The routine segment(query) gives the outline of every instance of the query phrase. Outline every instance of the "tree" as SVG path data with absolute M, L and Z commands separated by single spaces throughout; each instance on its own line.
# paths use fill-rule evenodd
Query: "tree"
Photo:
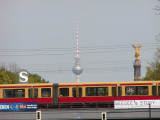
M 5 69 L 3 67 L 0 71 L 0 84 L 11 84 L 12 82 L 12 81 L 8 75 Z
M 47 81 L 43 78 L 37 74 L 29 74 L 29 83 L 49 83 L 49 81 Z
M 12 81 L 12 84 L 16 84 L 19 83 L 19 77 L 17 73 L 13 72 L 7 71 L 7 75 L 9 76 Z
M 147 68 L 146 76 L 142 79 L 145 80 L 160 80 L 160 49 L 159 47 L 155 53 L 155 55 L 154 62 L 153 60 L 150 64 L 149 62 L 149 66 Z
M 19 82 L 19 76 L 17 71 L 19 71 L 17 65 L 13 64 L 15 65 L 12 64 L 12 66 L 11 64 L 8 71 L 7 68 L 3 66 L 0 67 L 0 84 L 18 84 Z M 37 74 L 33 74 L 29 73 L 29 83 L 47 83 L 50 81 L 47 81 L 43 78 Z

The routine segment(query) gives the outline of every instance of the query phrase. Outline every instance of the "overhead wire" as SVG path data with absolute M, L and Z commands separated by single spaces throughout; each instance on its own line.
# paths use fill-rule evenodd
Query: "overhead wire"
M 70 47 L 66 48 L 62 47 L 64 48 L 39 48 L 35 49 L 34 47 L 34 49 L 32 48 L 28 49 L 30 48 L 24 49 L 0 49 L 0 52 L 35 52 L 39 51 L 37 52 L 41 51 L 39 52 L 46 51 L 66 51 L 75 50 L 75 47 Z M 107 49 L 111 48 L 109 49 L 118 48 L 131 48 L 130 46 L 132 45 L 109 45 L 107 46 L 92 46 L 80 47 L 81 50 L 91 50 L 96 49 L 94 50 L 101 49 Z M 160 43 L 146 43 L 142 45 L 146 47 L 148 46 L 155 45 L 156 45 L 160 44 Z
M 5 54 L 3 55 L 1 53 L 0 56 L 34 56 L 40 55 L 42 56 L 51 55 L 62 55 L 75 54 L 75 52 L 73 52 L 76 49 L 72 47 L 70 48 L 47 48 L 29 49 L 0 49 L 0 53 L 2 52 L 9 53 L 24 53 L 31 52 L 31 54 Z M 94 53 L 94 54 L 98 53 L 115 52 L 120 52 L 133 51 L 135 50 L 131 49 L 131 44 L 130 46 L 126 45 L 115 45 L 113 46 L 99 46 L 81 47 L 80 50 L 80 54 L 87 54 Z M 131 66 L 130 68 L 126 67 L 109 67 L 105 65 L 107 65 L 105 61 L 103 62 L 99 62 L 95 63 L 93 62 L 95 68 L 89 67 L 85 69 L 84 71 L 88 72 L 86 73 L 93 72 L 100 72 L 98 73 L 105 72 L 127 71 L 132 70 L 133 72 L 133 68 Z M 57 67 L 59 68 L 53 69 L 51 67 L 51 66 L 47 68 L 48 67 L 44 68 L 41 66 L 39 67 L 42 67 L 42 70 L 37 70 L 34 68 L 33 70 L 33 65 L 31 69 L 32 72 L 47 73 L 58 73 L 69 74 L 73 74 L 71 70 L 71 69 L 67 68 L 71 66 L 67 66 L 69 64 L 66 64 L 66 67 L 64 64 L 62 64 Z M 145 50 L 155 49 L 155 47 L 159 44 L 155 43 L 145 43 L 143 49 L 141 49 L 142 51 Z M 45 52 L 56 52 L 54 53 L 43 53 Z M 114 64 L 112 60 L 109 64 Z M 89 66 L 89 64 L 88 63 L 83 63 L 84 65 L 86 64 Z M 66 53 L 66 51 L 72 51 L 72 52 Z M 122 61 L 117 61 L 115 62 L 119 63 Z M 57 52 L 64 52 L 62 53 L 55 53 Z M 131 61 L 126 61 L 129 63 L 131 63 Z M 128 64 L 124 62 L 123 64 Z M 56 67 L 54 66 L 53 66 L 54 68 Z M 144 67 L 141 68 L 144 69 Z M 40 53 L 35 53 L 38 52 Z M 28 67 L 30 66 L 25 66 Z M 146 61 L 148 61 L 147 59 Z M 95 50 L 97 51 L 94 51 Z M 97 66 L 99 67 L 96 67 Z
M 0 54 L 0 56 L 12 56 L 10 57 L 14 56 L 16 57 L 19 56 L 41 56 L 58 55 L 64 55 L 75 54 L 75 49 L 71 48 L 41 48 L 37 49 L 0 49 L 0 53 L 2 53 L 3 52 L 8 54 Z M 78 50 L 80 50 L 80 54 L 86 54 L 95 53 L 93 54 L 99 53 L 116 52 L 123 52 L 134 51 L 132 48 L 127 45 L 117 45 L 113 46 L 98 46 L 86 47 L 82 47 Z M 154 47 L 159 45 L 156 43 L 147 43 L 145 44 L 144 45 L 144 49 L 143 47 L 142 51 L 145 50 L 155 49 L 156 48 Z M 23 54 L 16 54 L 18 53 L 25 53 Z M 10 54 L 12 53 L 17 53 L 15 54 Z M 47 53 L 45 52 L 50 52 L 48 53 Z M 65 52 L 68 51 L 70 52 Z M 51 52 L 53 53 L 49 53 Z M 62 53 L 59 53 L 60 52 Z

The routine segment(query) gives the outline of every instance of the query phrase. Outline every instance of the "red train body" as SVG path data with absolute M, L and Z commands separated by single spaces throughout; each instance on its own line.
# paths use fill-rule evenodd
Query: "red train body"
M 139 81 L 135 82 L 105 82 L 83 83 L 50 83 L 28 84 L 5 84 L 0 85 L 0 103 L 20 103 L 37 102 L 40 104 L 46 104 L 67 103 L 79 103 L 106 102 L 113 102 L 116 100 L 143 100 L 156 99 L 160 99 L 160 82 L 158 81 Z

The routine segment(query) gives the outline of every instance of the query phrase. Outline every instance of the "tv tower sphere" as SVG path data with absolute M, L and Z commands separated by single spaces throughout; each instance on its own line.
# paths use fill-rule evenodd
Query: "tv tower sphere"
M 80 81 L 80 76 L 79 76 L 83 71 L 83 69 L 80 65 L 79 58 L 80 60 L 79 56 L 75 56 L 75 66 L 73 66 L 72 70 L 75 75 L 76 75 L 76 80 L 78 84 Z
M 83 69 L 80 65 L 79 58 L 80 60 L 79 56 L 75 56 L 75 61 L 76 59 L 75 66 L 73 66 L 72 70 L 75 75 L 80 75 L 83 71 Z

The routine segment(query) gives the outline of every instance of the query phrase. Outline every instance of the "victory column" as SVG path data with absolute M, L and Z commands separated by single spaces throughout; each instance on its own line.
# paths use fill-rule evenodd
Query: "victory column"
M 141 57 L 139 51 L 139 49 L 143 46 L 138 43 L 138 46 L 136 46 L 132 45 L 132 46 L 135 50 L 135 59 L 136 57 L 133 67 L 134 65 L 134 81 L 141 81 L 141 63 L 139 59 Z

